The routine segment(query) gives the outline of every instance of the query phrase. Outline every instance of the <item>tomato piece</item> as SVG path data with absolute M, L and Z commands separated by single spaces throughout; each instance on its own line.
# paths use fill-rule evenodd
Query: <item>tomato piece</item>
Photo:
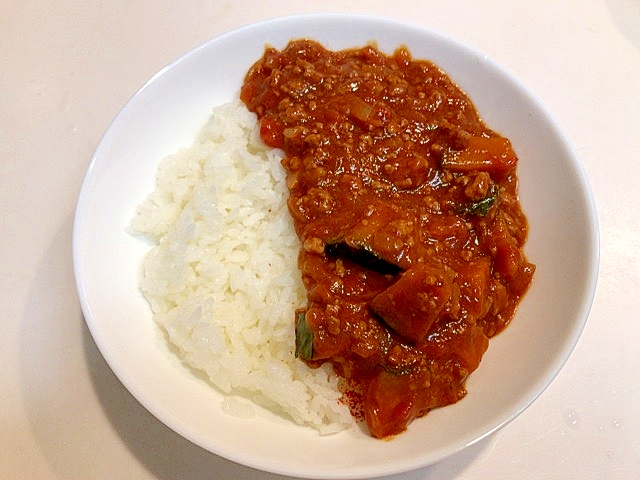
M 284 145 L 284 134 L 283 127 L 273 118 L 264 116 L 260 122 L 260 135 L 263 141 L 269 146 L 275 148 L 282 148 Z
M 467 263 L 459 267 L 457 272 L 458 276 L 456 282 L 460 288 L 460 302 L 461 306 L 468 316 L 473 319 L 480 319 L 486 314 L 490 306 L 488 299 L 488 294 L 490 286 L 491 266 L 491 258 L 487 256 Z
M 467 368 L 469 374 L 476 370 L 480 363 L 482 358 L 488 347 L 489 341 L 482 328 L 478 326 L 467 326 L 465 332 L 455 336 L 450 346 L 451 352 L 461 360 L 463 365 Z
M 481 171 L 495 171 L 500 172 L 508 170 L 516 166 L 518 159 L 508 139 L 503 137 L 483 137 L 473 136 L 468 139 L 468 144 L 466 148 L 462 150 L 453 150 L 445 153 L 442 162 L 442 166 L 452 171 L 460 172 Z
M 436 267 L 421 265 L 404 272 L 395 283 L 375 297 L 370 303 L 372 310 L 384 320 L 397 334 L 414 343 L 421 341 L 427 334 L 452 294 L 452 283 L 446 274 L 444 270 Z
M 419 403 L 420 397 L 419 392 L 416 388 L 415 381 L 410 374 L 396 375 L 382 369 L 370 383 L 365 400 L 364 408 L 365 420 L 372 436 L 379 438 L 383 438 L 403 432 L 412 421 L 423 413 L 423 409 Z

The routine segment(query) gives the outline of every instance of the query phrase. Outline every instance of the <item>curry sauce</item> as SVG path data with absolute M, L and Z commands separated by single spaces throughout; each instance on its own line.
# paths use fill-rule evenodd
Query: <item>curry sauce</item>
M 413 59 L 405 47 L 388 56 L 372 46 L 333 52 L 310 40 L 294 40 L 281 51 L 268 47 L 262 57 L 248 72 L 240 94 L 243 101 L 259 117 L 261 137 L 267 145 L 283 149 L 289 196 L 288 205 L 301 246 L 298 261 L 309 303 L 296 313 L 296 354 L 312 366 L 330 361 L 344 381 L 344 397 L 354 415 L 365 421 L 372 435 L 381 438 L 403 432 L 411 421 L 435 408 L 456 402 L 466 395 L 465 380 L 478 366 L 491 337 L 503 330 L 512 318 L 519 301 L 529 287 L 535 268 L 522 252 L 529 228 L 518 199 L 517 156 L 509 140 L 485 126 L 470 99 L 443 71 L 431 62 Z

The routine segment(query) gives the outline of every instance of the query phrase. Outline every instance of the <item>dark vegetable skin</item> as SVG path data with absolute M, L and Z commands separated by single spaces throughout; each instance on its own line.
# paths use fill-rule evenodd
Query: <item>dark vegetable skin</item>
M 389 262 L 383 258 L 380 254 L 375 252 L 372 247 L 364 244 L 356 245 L 351 245 L 344 241 L 333 241 L 326 244 L 325 249 L 326 254 L 331 257 L 343 257 L 361 266 L 383 274 L 389 274 L 394 275 L 399 273 L 403 270 L 399 266 Z

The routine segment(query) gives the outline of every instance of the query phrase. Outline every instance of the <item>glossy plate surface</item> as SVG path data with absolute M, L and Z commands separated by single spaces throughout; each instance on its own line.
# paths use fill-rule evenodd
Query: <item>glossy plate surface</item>
M 586 322 L 594 293 L 598 266 L 597 219 L 589 185 L 576 154 L 553 118 L 523 86 L 483 55 L 438 34 L 413 26 L 370 17 L 335 15 L 312 15 L 281 18 L 248 26 L 216 38 L 191 51 L 155 75 L 123 108 L 105 133 L 90 163 L 78 201 L 74 227 L 74 263 L 79 294 L 86 321 L 103 356 L 120 380 L 144 406 L 169 427 L 209 451 L 257 469 L 307 478 L 364 478 L 391 474 L 426 466 L 460 450 L 499 429 L 523 411 L 550 384 L 570 354 Z M 281 48 L 292 38 L 312 38 L 332 49 L 355 47 L 373 41 L 387 54 L 405 44 L 416 58 L 430 59 L 441 67 L 469 94 L 488 126 L 510 138 L 520 158 L 519 170 L 521 202 L 531 224 L 526 253 L 537 268 L 535 279 L 511 326 L 492 341 L 480 366 L 467 383 L 469 395 L 458 404 L 435 411 L 413 423 L 407 432 L 389 441 L 373 440 L 357 429 L 324 437 L 261 409 L 255 418 L 242 420 L 223 413 L 222 395 L 182 366 L 167 347 L 137 286 L 141 260 L 149 246 L 125 232 L 136 206 L 153 189 L 155 170 L 161 158 L 183 146 L 189 146 L 213 107 L 237 95 L 246 70 L 262 55 L 266 43 Z

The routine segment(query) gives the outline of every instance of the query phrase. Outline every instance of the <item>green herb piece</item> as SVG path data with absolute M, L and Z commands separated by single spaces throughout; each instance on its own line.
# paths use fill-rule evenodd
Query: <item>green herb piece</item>
M 475 202 L 471 202 L 464 205 L 459 209 L 459 212 L 464 214 L 471 215 L 486 216 L 490 209 L 497 199 L 498 195 L 498 187 L 494 184 L 491 188 L 487 197 Z
M 310 329 L 306 321 L 306 313 L 303 309 L 296 312 L 297 318 L 295 331 L 296 335 L 295 350 L 295 356 L 307 360 L 311 360 L 313 356 L 313 333 Z

